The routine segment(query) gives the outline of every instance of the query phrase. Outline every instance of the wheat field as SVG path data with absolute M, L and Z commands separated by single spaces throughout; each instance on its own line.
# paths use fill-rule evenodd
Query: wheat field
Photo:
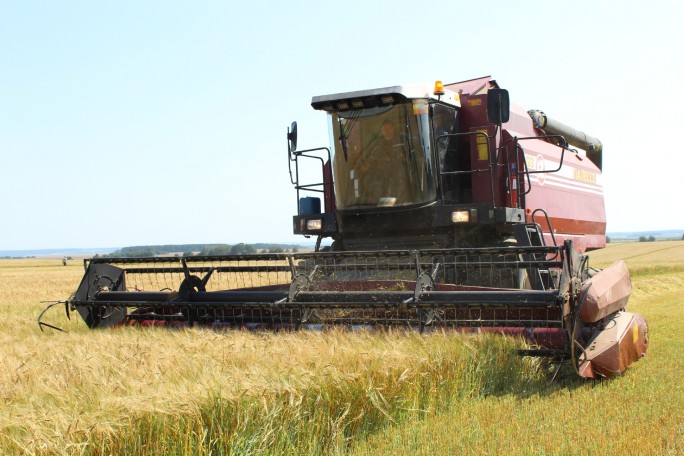
M 650 243 L 615 244 L 591 254 L 592 266 L 603 267 L 620 258 L 626 258 L 633 275 L 634 291 L 629 307 L 647 316 L 653 338 L 648 355 L 619 378 L 601 382 L 579 381 L 564 367 L 558 380 L 549 384 L 551 367 L 539 360 L 515 356 L 523 342 L 505 337 L 451 333 L 361 332 L 259 332 L 125 327 L 92 331 L 75 315 L 68 321 L 63 308 L 55 307 L 46 320 L 66 330 L 40 332 L 35 320 L 47 301 L 64 300 L 75 290 L 84 271 L 76 261 L 65 267 L 53 259 L 0 260 L 0 395 L 0 454 L 291 454 L 348 453 L 367 454 L 450 453 L 493 454 L 505 451 L 514 454 L 581 454 L 614 451 L 643 454 L 684 453 L 684 397 L 681 380 L 684 369 L 684 342 L 682 294 L 684 287 L 684 242 Z

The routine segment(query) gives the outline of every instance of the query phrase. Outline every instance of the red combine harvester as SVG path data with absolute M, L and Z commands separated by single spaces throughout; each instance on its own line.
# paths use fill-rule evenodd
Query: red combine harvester
M 625 311 L 632 285 L 624 261 L 600 271 L 590 268 L 586 251 L 605 246 L 605 210 L 601 183 L 602 147 L 600 141 L 552 119 L 539 111 L 526 111 L 509 103 L 508 93 L 487 77 L 451 84 L 399 86 L 314 97 L 311 106 L 328 114 L 332 146 L 298 151 L 296 122 L 288 130 L 290 176 L 297 193 L 299 211 L 293 219 L 294 233 L 317 238 L 315 253 L 239 255 L 174 258 L 96 258 L 85 261 L 85 276 L 66 308 L 77 310 L 91 329 L 134 322 L 145 325 L 202 323 L 210 325 L 267 328 L 314 328 L 342 324 L 354 327 L 399 326 L 427 331 L 439 328 L 477 328 L 520 334 L 530 339 L 534 347 L 523 354 L 571 360 L 580 377 L 613 377 L 646 353 L 649 329 L 642 316 Z M 320 165 L 320 180 L 313 183 L 299 182 L 304 159 Z M 320 248 L 324 238 L 330 238 L 331 245 Z

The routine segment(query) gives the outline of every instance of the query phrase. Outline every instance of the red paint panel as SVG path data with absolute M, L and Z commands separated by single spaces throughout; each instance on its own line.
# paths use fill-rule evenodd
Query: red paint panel
M 524 205 L 529 223 L 533 211 L 539 208 L 543 209 L 548 215 L 558 243 L 565 239 L 573 239 L 577 248 L 582 251 L 588 248 L 597 248 L 605 246 L 605 232 L 606 222 L 603 190 L 600 181 L 601 172 L 589 159 L 582 159 L 572 152 L 566 151 L 563 157 L 563 166 L 558 172 L 530 173 L 529 180 L 525 177 L 525 187 L 531 186 L 530 192 L 525 196 Z M 555 170 L 561 162 L 562 149 L 542 139 L 531 139 L 518 141 L 525 153 L 525 158 L 529 171 Z M 525 136 L 515 131 L 505 130 L 505 142 Z M 549 233 L 543 215 L 538 215 L 536 219 L 544 231 Z

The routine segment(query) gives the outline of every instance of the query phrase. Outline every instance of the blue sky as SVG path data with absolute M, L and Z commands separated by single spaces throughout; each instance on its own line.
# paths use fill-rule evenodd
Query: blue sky
M 683 193 L 684 148 L 680 145 L 684 71 L 681 55 L 683 6 L 675 1 L 629 2 L 420 2 L 367 0 L 336 2 L 186 2 L 0 1 L 0 199 L 4 215 L 0 230 L 0 250 L 70 247 L 101 247 L 172 243 L 296 242 L 290 222 L 297 205 L 286 167 L 286 129 L 292 120 L 298 120 L 300 148 L 328 145 L 326 117 L 309 106 L 314 95 L 418 82 L 454 82 L 490 74 L 510 92 L 512 101 L 524 107 L 544 110 L 550 116 L 601 139 L 604 145 L 604 182 L 609 232 L 684 228 Z

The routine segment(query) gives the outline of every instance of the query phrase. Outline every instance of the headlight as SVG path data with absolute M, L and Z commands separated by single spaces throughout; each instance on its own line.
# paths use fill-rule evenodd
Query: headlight
M 318 219 L 313 219 L 311 220 L 307 220 L 306 225 L 307 230 L 311 230 L 312 231 L 317 230 L 321 230 L 322 228 L 322 220 Z
M 452 222 L 456 223 L 469 222 L 470 219 L 468 210 L 458 210 L 460 211 L 456 211 L 452 212 Z

